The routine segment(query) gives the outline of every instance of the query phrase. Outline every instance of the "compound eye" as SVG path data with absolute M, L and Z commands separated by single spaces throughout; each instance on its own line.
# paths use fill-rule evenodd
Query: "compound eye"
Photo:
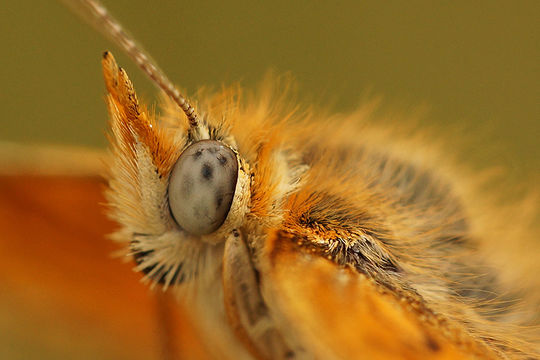
M 194 235 L 203 235 L 211 233 L 218 229 L 224 222 L 229 212 L 233 200 L 238 174 L 238 166 L 235 153 L 221 142 L 213 140 L 203 140 L 195 143 L 186 148 L 175 164 L 170 177 L 169 188 L 169 204 L 174 219 L 181 228 Z

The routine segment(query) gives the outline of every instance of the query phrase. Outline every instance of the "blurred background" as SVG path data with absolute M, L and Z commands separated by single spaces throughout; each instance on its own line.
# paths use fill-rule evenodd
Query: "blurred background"
M 411 1 L 405 2 L 351 1 L 318 3 L 311 1 L 167 1 L 117 0 L 104 2 L 109 9 L 150 53 L 172 80 L 192 94 L 200 86 L 214 86 L 239 81 L 246 87 L 254 87 L 269 69 L 291 73 L 298 81 L 301 100 L 328 99 L 333 111 L 346 112 L 355 108 L 366 95 L 383 96 L 383 105 L 406 113 L 420 107 L 429 109 L 419 124 L 437 128 L 442 135 L 458 128 L 475 146 L 469 160 L 504 167 L 511 182 L 536 182 L 540 168 L 540 61 L 540 28 L 538 21 L 540 1 Z M 105 146 L 106 112 L 100 62 L 102 51 L 112 50 L 121 66 L 126 68 L 142 99 L 153 101 L 156 91 L 150 83 L 118 49 L 57 1 L 9 1 L 1 9 L 0 40 L 2 45 L 0 142 L 6 141 L 27 144 L 61 144 L 100 148 Z M 83 297 L 85 306 L 72 308 L 61 320 L 52 312 L 56 299 L 44 288 L 32 295 L 35 304 L 31 306 L 14 296 L 0 296 L 0 358 L 59 358 L 147 358 L 158 345 L 149 340 L 144 351 L 121 347 L 125 333 L 136 332 L 137 326 L 150 326 L 155 310 L 149 310 L 134 323 L 138 308 L 125 310 L 124 304 L 134 298 L 129 291 L 121 291 L 122 284 L 110 280 L 100 301 L 115 298 L 118 305 L 93 305 L 96 294 L 80 292 L 69 301 L 76 303 Z M 111 320 L 123 308 L 126 322 L 104 325 L 96 319 L 98 313 Z M 136 292 L 137 299 L 151 309 L 155 300 L 147 296 L 143 287 Z M 138 278 L 122 264 L 110 270 L 126 269 L 125 276 L 136 285 Z M 100 283 L 108 276 L 104 270 L 86 284 Z M 0 279 L 0 294 L 8 292 L 6 272 Z M 92 256 L 106 257 L 110 249 L 105 245 Z M 82 257 L 90 252 L 81 250 L 87 243 L 72 248 Z M 78 280 L 65 280 L 60 286 L 68 288 Z M 9 239 L 2 235 L 0 243 L 5 248 Z M 135 333 L 129 341 L 142 344 Z M 28 195 L 33 185 L 29 184 L 22 193 Z M 155 335 L 156 329 L 146 331 Z
M 540 134 L 540 28 L 538 21 L 539 1 L 411 1 L 405 2 L 349 1 L 322 4 L 310 1 L 279 1 L 256 2 L 234 1 L 170 1 L 158 2 L 116 0 L 105 2 L 110 10 L 143 45 L 172 79 L 191 94 L 200 86 L 215 86 L 240 80 L 247 88 L 258 83 L 268 69 L 291 73 L 298 81 L 301 95 L 308 99 L 329 99 L 335 111 L 347 111 L 356 107 L 364 94 L 384 96 L 384 105 L 406 108 L 424 105 L 430 109 L 424 122 L 445 127 L 462 126 L 477 139 L 479 145 L 491 148 L 485 152 L 512 170 L 510 176 L 521 177 L 540 168 L 538 139 Z M 2 110 L 0 140 L 97 146 L 105 146 L 104 130 L 106 118 L 100 56 L 105 49 L 113 50 L 120 64 L 127 69 L 143 99 L 153 100 L 156 92 L 147 80 L 117 48 L 67 10 L 60 1 L 13 2 L 3 5 L 0 32 L 2 44 Z

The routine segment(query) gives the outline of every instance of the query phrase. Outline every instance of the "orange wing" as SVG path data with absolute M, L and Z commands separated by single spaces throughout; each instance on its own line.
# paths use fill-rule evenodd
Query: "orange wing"
M 104 185 L 98 177 L 52 176 L 0 176 L 0 227 L 2 234 L 0 241 L 0 342 L 0 358 L 19 358 L 23 353 L 29 358 L 78 358 L 85 357 L 127 359 L 190 358 L 204 359 L 208 357 L 198 339 L 197 331 L 184 310 L 161 292 L 152 293 L 139 281 L 140 275 L 133 272 L 130 266 L 110 257 L 116 246 L 104 236 L 113 230 L 114 225 L 104 215 L 102 189 Z

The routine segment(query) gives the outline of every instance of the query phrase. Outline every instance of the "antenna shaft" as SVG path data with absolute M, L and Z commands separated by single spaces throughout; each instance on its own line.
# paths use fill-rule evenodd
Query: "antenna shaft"
M 138 45 L 128 33 L 124 30 L 120 24 L 98 0 L 64 0 L 64 2 L 82 16 L 88 20 L 101 32 L 107 36 L 125 52 L 153 81 L 162 90 L 180 107 L 187 116 L 190 126 L 195 129 L 198 125 L 198 116 L 195 110 L 191 105 L 159 68 L 142 47 Z

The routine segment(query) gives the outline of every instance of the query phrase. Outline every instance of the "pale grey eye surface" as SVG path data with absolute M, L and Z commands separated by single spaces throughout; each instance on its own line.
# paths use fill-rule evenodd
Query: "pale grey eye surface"
M 189 233 L 196 235 L 203 235 L 211 233 L 218 229 L 226 219 L 232 203 L 238 175 L 238 167 L 235 153 L 221 142 L 213 140 L 202 140 L 191 145 L 181 154 L 172 171 L 169 184 L 169 203 L 172 214 L 179 226 Z

